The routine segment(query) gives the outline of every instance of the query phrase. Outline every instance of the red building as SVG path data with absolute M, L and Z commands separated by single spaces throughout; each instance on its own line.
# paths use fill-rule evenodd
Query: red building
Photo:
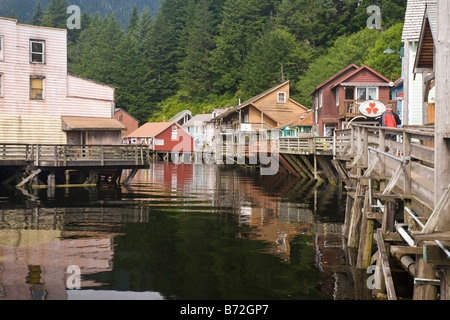
M 381 114 L 384 108 L 376 108 L 377 113 L 368 115 L 360 112 L 360 106 L 367 101 L 373 101 L 377 102 L 377 107 L 381 101 L 382 106 L 391 106 L 396 112 L 396 101 L 390 100 L 390 89 L 393 85 L 391 81 L 374 70 L 365 65 L 359 67 L 355 64 L 351 64 L 315 88 L 313 92 L 310 94 L 313 98 L 314 122 L 316 129 L 316 133 L 321 136 L 331 135 L 334 130 L 346 128 L 350 122 L 356 123 L 373 124 L 377 124 L 377 119 Z
M 147 123 L 142 126 L 127 136 L 128 144 L 148 144 L 152 150 L 164 152 L 193 152 L 193 137 L 189 134 L 179 125 L 175 122 L 157 122 L 153 123 Z
M 117 107 L 115 111 L 114 118 L 117 120 L 123 125 L 126 127 L 126 130 L 123 130 L 121 134 L 122 135 L 122 139 L 124 139 L 131 133 L 137 129 L 138 129 L 139 125 L 139 120 L 134 117 L 127 112 L 123 109 Z

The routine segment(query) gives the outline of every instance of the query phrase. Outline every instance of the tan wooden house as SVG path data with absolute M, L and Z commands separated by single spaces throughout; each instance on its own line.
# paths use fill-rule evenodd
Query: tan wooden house
M 267 131 L 277 127 L 289 120 L 299 116 L 309 109 L 290 98 L 290 83 L 287 81 L 262 93 L 238 105 L 213 119 L 216 124 L 216 130 L 221 134 L 233 134 L 237 136 L 241 133 L 252 132 Z

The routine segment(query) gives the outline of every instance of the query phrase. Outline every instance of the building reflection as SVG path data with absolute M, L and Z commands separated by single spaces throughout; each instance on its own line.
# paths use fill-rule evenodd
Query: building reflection
M 72 265 L 81 267 L 81 288 L 94 288 L 100 284 L 88 279 L 87 275 L 113 271 L 114 238 L 120 235 L 122 223 L 141 223 L 149 221 L 149 206 L 187 206 L 192 201 L 210 203 L 204 208 L 217 208 L 219 214 L 241 226 L 249 227 L 247 233 L 235 235 L 267 243 L 266 253 L 278 256 L 284 263 L 290 263 L 292 254 L 292 244 L 300 235 L 314 250 L 314 266 L 327 276 L 327 282 L 320 284 L 324 294 L 333 295 L 338 299 L 352 299 L 339 291 L 340 283 L 349 283 L 347 271 L 335 267 L 343 258 L 341 223 L 335 222 L 324 222 L 322 218 L 325 203 L 334 200 L 330 198 L 333 192 L 310 181 L 303 181 L 280 176 L 258 177 L 234 168 L 229 169 L 213 165 L 195 165 L 159 163 L 146 170 L 139 171 L 130 188 L 101 190 L 89 196 L 88 206 L 83 207 L 76 203 L 64 206 L 63 199 L 54 208 L 41 202 L 20 204 L 16 208 L 0 209 L 0 300 L 22 300 L 37 299 L 60 300 L 80 297 L 81 293 L 67 291 L 68 267 Z M 148 293 L 152 298 L 163 298 L 157 293 Z

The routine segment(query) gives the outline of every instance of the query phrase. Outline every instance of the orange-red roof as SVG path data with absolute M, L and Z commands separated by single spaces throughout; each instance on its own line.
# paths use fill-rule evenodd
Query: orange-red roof
M 177 125 L 176 122 L 150 122 L 143 125 L 128 135 L 127 137 L 132 138 L 151 138 L 156 136 L 168 128 L 173 125 Z

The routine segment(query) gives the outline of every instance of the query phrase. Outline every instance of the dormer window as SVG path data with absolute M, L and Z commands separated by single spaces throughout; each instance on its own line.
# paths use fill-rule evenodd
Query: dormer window
M 277 102 L 280 103 L 286 103 L 286 92 L 278 92 L 278 97 Z
M 31 63 L 40 64 L 45 64 L 45 41 L 37 40 L 30 40 L 30 61 Z

